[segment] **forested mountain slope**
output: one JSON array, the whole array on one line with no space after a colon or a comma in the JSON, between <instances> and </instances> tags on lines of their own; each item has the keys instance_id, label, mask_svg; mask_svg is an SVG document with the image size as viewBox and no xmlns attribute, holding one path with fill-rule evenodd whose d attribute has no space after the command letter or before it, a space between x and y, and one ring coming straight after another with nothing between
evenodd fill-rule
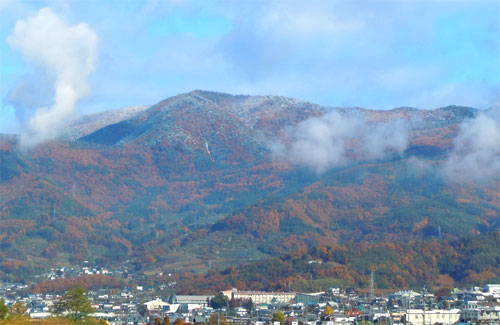
<instances>
[{"instance_id":1,"label":"forested mountain slope","mask_svg":"<svg viewBox=\"0 0 500 325\"><path fill-rule=\"evenodd\" d=\"M484 114L472 108L452 106L433 110L400 108L389 111L377 111L358 108L329 108L288 98L275 96L236 96L199 90L169 98L149 107L143 107L106 120L100 128L75 140L69 137L44 143L27 152L18 147L18 137L3 135L0 141L0 269L3 276L22 276L53 264L79 263L84 260L113 266L131 258L137 271L157 270L167 264L182 268L206 270L209 257L221 269L239 262L322 245L353 243L373 243L436 239L441 232L442 241L497 230L500 198L498 176L459 179L464 170L490 171L489 167L464 169L456 160L468 161L462 152L471 146L458 141L464 136L464 126L469 126ZM71 125L86 125L84 120Z\"/></svg>"}]
</instances>

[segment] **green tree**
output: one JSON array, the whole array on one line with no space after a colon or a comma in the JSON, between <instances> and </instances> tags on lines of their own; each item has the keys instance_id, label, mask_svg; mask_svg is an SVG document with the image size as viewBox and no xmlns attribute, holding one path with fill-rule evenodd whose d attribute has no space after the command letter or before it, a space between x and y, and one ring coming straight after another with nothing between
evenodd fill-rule
<instances>
[{"instance_id":1,"label":"green tree","mask_svg":"<svg viewBox=\"0 0 500 325\"><path fill-rule=\"evenodd\" d=\"M0 320L6 318L9 312L9 308L8 307L5 303L4 299L0 299Z\"/></svg>"},{"instance_id":2,"label":"green tree","mask_svg":"<svg viewBox=\"0 0 500 325\"><path fill-rule=\"evenodd\" d=\"M244 306L245 310L246 308L248 312L249 312L253 311L254 307L254 305L252 299L249 299L245 301L243 306Z\"/></svg>"},{"instance_id":3,"label":"green tree","mask_svg":"<svg viewBox=\"0 0 500 325\"><path fill-rule=\"evenodd\" d=\"M285 317L284 315L281 311L277 311L279 312L274 313L272 319L272 321L277 321L275 322L279 321L282 325L285 321Z\"/></svg>"},{"instance_id":4,"label":"green tree","mask_svg":"<svg viewBox=\"0 0 500 325\"><path fill-rule=\"evenodd\" d=\"M228 305L228 301L227 297L220 292L214 297L214 298L210 300L210 304L209 304L212 308L217 309L224 307L225 307Z\"/></svg>"},{"instance_id":5,"label":"green tree","mask_svg":"<svg viewBox=\"0 0 500 325\"><path fill-rule=\"evenodd\" d=\"M89 314L93 312L89 299L85 296L86 290L83 286L77 286L67 291L65 295L56 303L54 309L55 313L60 314L66 314L70 317L74 319L83 318Z\"/></svg>"}]
</instances>

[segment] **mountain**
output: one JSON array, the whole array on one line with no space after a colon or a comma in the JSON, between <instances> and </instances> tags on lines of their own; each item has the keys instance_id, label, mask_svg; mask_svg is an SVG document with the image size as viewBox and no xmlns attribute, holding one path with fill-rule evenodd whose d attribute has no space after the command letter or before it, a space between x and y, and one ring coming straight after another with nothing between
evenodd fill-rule
<instances>
[{"instance_id":1,"label":"mountain","mask_svg":"<svg viewBox=\"0 0 500 325\"><path fill-rule=\"evenodd\" d=\"M108 125L118 123L133 117L149 107L145 105L140 106L133 106L120 109L109 110L104 112L86 115L83 116L72 121L60 131L60 138L64 139L75 140L94 132Z\"/></svg>"},{"instance_id":2,"label":"mountain","mask_svg":"<svg viewBox=\"0 0 500 325\"><path fill-rule=\"evenodd\" d=\"M329 108L285 97L232 95L197 90L163 100L154 105L107 112L83 118L70 125L61 139L45 143L26 153L19 150L16 136L3 136L0 140L0 269L1 275L22 278L49 265L78 264L84 260L113 266L130 258L136 271L149 272L168 265L173 268L207 270L208 258L218 268L324 244L419 240L435 239L440 233L446 241L461 236L492 231L498 228L499 202L498 182L480 183L451 183L439 175L432 166L441 166L450 154L461 123L477 115L478 111L472 108L452 106L431 110L400 108L388 111L377 111L360 108ZM376 158L356 158L320 173L287 160L276 160L272 145L278 140L286 143L305 121L320 120L333 112L348 119L362 119L369 127L402 120L410 121L408 145L404 152ZM359 139L347 139L348 157L355 157ZM412 164L425 164L426 168L414 169Z\"/></svg>"}]
</instances>

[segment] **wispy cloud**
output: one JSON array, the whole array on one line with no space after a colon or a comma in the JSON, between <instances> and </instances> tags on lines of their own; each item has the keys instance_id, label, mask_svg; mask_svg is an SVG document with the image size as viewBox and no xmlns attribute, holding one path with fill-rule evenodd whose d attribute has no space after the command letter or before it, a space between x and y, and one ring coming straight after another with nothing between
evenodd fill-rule
<instances>
[{"instance_id":1,"label":"wispy cloud","mask_svg":"<svg viewBox=\"0 0 500 325\"><path fill-rule=\"evenodd\" d=\"M487 112L479 114L477 117L467 120L460 125L460 130L454 141L454 145L453 150L448 158L441 168L441 170L448 180L456 182L481 182L496 181L500 180L500 109L496 108Z\"/></svg>"},{"instance_id":2,"label":"wispy cloud","mask_svg":"<svg viewBox=\"0 0 500 325\"><path fill-rule=\"evenodd\" d=\"M257 20L257 28L264 33L273 34L282 39L301 41L317 38L330 37L336 37L346 33L362 30L365 24L364 20L355 16L342 16L337 13L336 9L335 2L323 2L311 1L309 2L297 2L290 4L282 2L271 2L269 6L265 11L260 19Z\"/></svg>"},{"instance_id":3,"label":"wispy cloud","mask_svg":"<svg viewBox=\"0 0 500 325\"><path fill-rule=\"evenodd\" d=\"M321 173L331 168L347 165L357 161L381 159L396 155L401 155L407 147L409 142L409 126L406 122L399 120L385 123L369 124L362 117L351 115L344 115L334 111L319 117L314 117L286 130L284 139L270 143L271 151L276 159L284 161L300 166L304 166Z\"/></svg>"}]
</instances>

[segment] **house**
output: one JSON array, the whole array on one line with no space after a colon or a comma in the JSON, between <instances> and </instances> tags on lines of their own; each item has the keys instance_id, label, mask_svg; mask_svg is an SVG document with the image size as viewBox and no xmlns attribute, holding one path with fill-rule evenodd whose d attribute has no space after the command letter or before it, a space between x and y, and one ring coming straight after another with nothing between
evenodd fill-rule
<instances>
[{"instance_id":1,"label":"house","mask_svg":"<svg viewBox=\"0 0 500 325\"><path fill-rule=\"evenodd\" d=\"M234 311L239 317L243 317L247 315L247 310L245 308L241 307L236 307L235 309L234 307Z\"/></svg>"}]
</instances>

